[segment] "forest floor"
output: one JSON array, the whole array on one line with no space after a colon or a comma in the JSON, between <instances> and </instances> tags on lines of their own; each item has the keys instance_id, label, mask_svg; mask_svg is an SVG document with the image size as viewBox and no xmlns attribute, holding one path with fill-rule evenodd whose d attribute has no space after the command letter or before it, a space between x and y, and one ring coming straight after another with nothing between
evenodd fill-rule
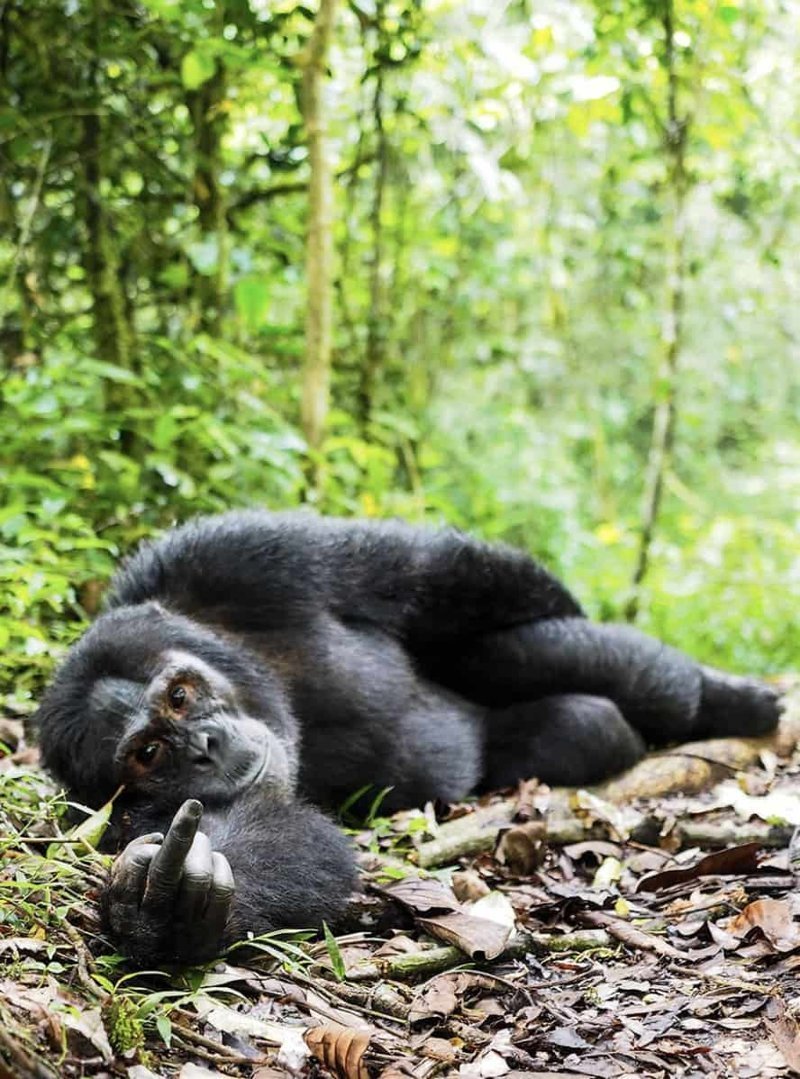
<instances>
[{"instance_id":1,"label":"forest floor","mask_svg":"<svg viewBox=\"0 0 800 1079\"><path fill-rule=\"evenodd\" d=\"M800 818L800 687L789 688L780 734L768 738L697 743L652 757L620 780L589 792L549 791L534 781L475 803L382 817L377 803L368 823L351 827L365 868L365 891L355 904L351 932L320 941L277 933L256 943L256 959L235 950L224 961L178 975L130 970L102 939L95 901L108 863L87 841L103 824L99 815L77 834L59 832L60 800L41 773L16 721L0 722L0 739L7 747L0 771L0 1079L53 1079L59 1077L239 1076L254 1079L331 1074L341 1079L377 1076L550 1077L770 1077L800 1075L800 888L800 854L792 837Z\"/></svg>"}]
</instances>

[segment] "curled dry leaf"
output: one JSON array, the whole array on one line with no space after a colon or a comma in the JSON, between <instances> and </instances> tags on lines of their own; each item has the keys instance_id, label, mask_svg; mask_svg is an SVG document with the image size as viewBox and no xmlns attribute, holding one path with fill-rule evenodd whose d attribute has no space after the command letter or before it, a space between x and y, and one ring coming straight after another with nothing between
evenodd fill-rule
<instances>
[{"instance_id":1,"label":"curled dry leaf","mask_svg":"<svg viewBox=\"0 0 800 1079\"><path fill-rule=\"evenodd\" d=\"M502 834L495 853L495 858L515 876L522 877L531 875L542 865L546 852L547 827L545 820L529 820L523 823L514 825Z\"/></svg>"},{"instance_id":2,"label":"curled dry leaf","mask_svg":"<svg viewBox=\"0 0 800 1079\"><path fill-rule=\"evenodd\" d=\"M443 1018L452 1014L458 1006L457 988L459 984L457 975L443 975L433 979L416 997L409 1013L408 1020L412 1024L434 1017Z\"/></svg>"},{"instance_id":3,"label":"curled dry leaf","mask_svg":"<svg viewBox=\"0 0 800 1079\"><path fill-rule=\"evenodd\" d=\"M459 905L452 892L436 879L424 879L410 877L379 889L382 894L404 905L415 914L424 914L436 911L456 911Z\"/></svg>"},{"instance_id":4,"label":"curled dry leaf","mask_svg":"<svg viewBox=\"0 0 800 1079\"><path fill-rule=\"evenodd\" d=\"M748 904L742 911L723 927L728 934L741 939L755 929L759 930L768 943L778 952L790 952L800 947L800 927L794 922L792 908L788 901L763 898Z\"/></svg>"},{"instance_id":5,"label":"curled dry leaf","mask_svg":"<svg viewBox=\"0 0 800 1079\"><path fill-rule=\"evenodd\" d=\"M511 929L484 918L475 917L458 911L436 917L419 919L420 926L437 938L460 949L472 958L480 960L492 960L502 953L511 935Z\"/></svg>"},{"instance_id":6,"label":"curled dry leaf","mask_svg":"<svg viewBox=\"0 0 800 1079\"><path fill-rule=\"evenodd\" d=\"M491 891L468 907L468 911L473 917L487 920L496 923L510 932L516 928L516 917L514 909L507 895L496 890Z\"/></svg>"},{"instance_id":7,"label":"curled dry leaf","mask_svg":"<svg viewBox=\"0 0 800 1079\"><path fill-rule=\"evenodd\" d=\"M488 894L490 890L489 886L476 870L466 870L452 874L452 885L455 896L460 902L473 902Z\"/></svg>"},{"instance_id":8,"label":"curled dry leaf","mask_svg":"<svg viewBox=\"0 0 800 1079\"><path fill-rule=\"evenodd\" d=\"M758 868L758 854L761 849L761 844L753 842L744 844L711 854L701 859L691 867L663 870L642 878L636 888L636 892L653 892L703 876L716 875L737 875L755 872Z\"/></svg>"},{"instance_id":9,"label":"curled dry leaf","mask_svg":"<svg viewBox=\"0 0 800 1079\"><path fill-rule=\"evenodd\" d=\"M305 1041L312 1054L325 1066L341 1079L369 1079L369 1074L363 1062L363 1058L369 1043L369 1034L333 1024L311 1028L305 1034Z\"/></svg>"},{"instance_id":10,"label":"curled dry leaf","mask_svg":"<svg viewBox=\"0 0 800 1079\"><path fill-rule=\"evenodd\" d=\"M605 857L614 857L619 858L622 852L622 847L618 844L603 840L590 839L586 841L570 844L563 847L563 852L572 859L577 861L583 858L588 854L593 856L599 864Z\"/></svg>"},{"instance_id":11,"label":"curled dry leaf","mask_svg":"<svg viewBox=\"0 0 800 1079\"><path fill-rule=\"evenodd\" d=\"M771 1003L771 1010L777 1013L775 1018L767 1018L766 1025L772 1037L773 1041L783 1056L787 1064L795 1074L800 1074L800 1029L794 1019L788 1016L782 1001L774 999Z\"/></svg>"}]
</instances>

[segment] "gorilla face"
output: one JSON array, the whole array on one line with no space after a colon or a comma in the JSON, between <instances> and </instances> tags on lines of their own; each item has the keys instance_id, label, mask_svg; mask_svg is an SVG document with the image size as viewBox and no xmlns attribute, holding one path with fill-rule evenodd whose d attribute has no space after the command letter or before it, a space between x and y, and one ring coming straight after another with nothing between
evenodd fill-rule
<instances>
[{"instance_id":1,"label":"gorilla face","mask_svg":"<svg viewBox=\"0 0 800 1079\"><path fill-rule=\"evenodd\" d=\"M89 702L92 726L108 727L121 720L120 733L113 750L115 781L140 792L152 804L170 803L178 789L183 797L202 795L209 805L229 802L248 787L261 783L286 791L290 789L289 763L284 748L264 723L244 713L231 680L196 656L178 651L166 651L159 659L158 667L148 684L111 677L96 681Z\"/></svg>"},{"instance_id":2,"label":"gorilla face","mask_svg":"<svg viewBox=\"0 0 800 1079\"><path fill-rule=\"evenodd\" d=\"M45 764L87 804L99 805L123 785L127 796L139 796L152 806L171 806L189 797L201 797L209 806L229 803L245 790L257 787L265 796L286 798L293 791L296 771L296 732L281 684L255 655L183 617L171 613L154 603L135 609L120 609L102 617L69 655L42 704L38 718L44 734ZM82 753L75 754L76 739L81 743Z\"/></svg>"}]
</instances>

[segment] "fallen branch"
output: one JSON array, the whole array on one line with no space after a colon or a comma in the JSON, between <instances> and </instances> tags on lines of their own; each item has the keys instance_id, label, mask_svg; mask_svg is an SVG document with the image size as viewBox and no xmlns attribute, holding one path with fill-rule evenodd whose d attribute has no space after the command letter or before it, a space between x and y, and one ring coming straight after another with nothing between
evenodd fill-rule
<instances>
[{"instance_id":1,"label":"fallen branch","mask_svg":"<svg viewBox=\"0 0 800 1079\"><path fill-rule=\"evenodd\" d=\"M472 960L462 951L454 946L431 948L418 953L404 954L362 963L347 971L347 981L352 982L370 981L385 978L400 980L428 977L467 964L478 967L485 965ZM500 962L522 957L527 954L544 954L586 951L612 946L609 934L604 929L590 929L560 935L528 932L520 932L512 939L504 950L493 962Z\"/></svg>"},{"instance_id":2,"label":"fallen branch","mask_svg":"<svg viewBox=\"0 0 800 1079\"><path fill-rule=\"evenodd\" d=\"M734 772L743 770L757 762L765 749L784 757L794 749L800 734L800 715L785 715L775 732L760 738L729 738L690 743L679 748L648 756L619 778L590 789L590 793L605 802L620 805L639 799L650 799L677 793L699 793ZM419 845L416 854L417 864L424 869L494 850L499 833L513 821L518 805L517 798L509 798L477 809L472 813L441 825L435 838ZM787 846L792 830L754 821L745 824L737 821L716 823L687 821L677 825L671 834L683 846L723 846L757 840L770 848ZM597 820L587 823L573 808L575 791L558 787L551 794L547 823L547 842L557 846L593 838L615 838L612 824ZM630 829L636 837L640 830L643 838L652 828L643 814L638 823L633 820Z\"/></svg>"},{"instance_id":3,"label":"fallen branch","mask_svg":"<svg viewBox=\"0 0 800 1079\"><path fill-rule=\"evenodd\" d=\"M681 848L698 847L705 849L721 849L729 846L757 842L762 848L781 849L789 846L793 832L793 825L771 824L756 820L745 822L735 819L715 822L707 821L683 821L670 834L678 838Z\"/></svg>"}]
</instances>

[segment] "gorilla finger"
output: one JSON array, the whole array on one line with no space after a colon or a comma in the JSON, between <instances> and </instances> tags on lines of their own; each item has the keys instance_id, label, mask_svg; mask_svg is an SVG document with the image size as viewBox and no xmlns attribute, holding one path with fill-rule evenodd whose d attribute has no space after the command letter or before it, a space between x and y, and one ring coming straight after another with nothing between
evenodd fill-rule
<instances>
[{"instance_id":1,"label":"gorilla finger","mask_svg":"<svg viewBox=\"0 0 800 1079\"><path fill-rule=\"evenodd\" d=\"M180 918L190 922L202 917L213 880L213 866L211 842L206 834L198 832L185 861L177 901Z\"/></svg>"},{"instance_id":2,"label":"gorilla finger","mask_svg":"<svg viewBox=\"0 0 800 1079\"><path fill-rule=\"evenodd\" d=\"M226 926L235 892L235 883L233 873L227 859L220 852L213 852L213 878L205 914L205 922L209 939L216 939L221 940Z\"/></svg>"},{"instance_id":3,"label":"gorilla finger","mask_svg":"<svg viewBox=\"0 0 800 1079\"><path fill-rule=\"evenodd\" d=\"M158 853L152 862L148 878L146 899L152 895L157 904L167 897L176 893L182 874L185 861L194 841L203 811L203 806L199 801L191 799L184 802L175 815Z\"/></svg>"},{"instance_id":4,"label":"gorilla finger","mask_svg":"<svg viewBox=\"0 0 800 1079\"><path fill-rule=\"evenodd\" d=\"M129 845L112 866L108 896L108 908L112 925L123 931L137 920L147 881L147 875L152 859L159 849L158 845L141 843L132 847Z\"/></svg>"},{"instance_id":5,"label":"gorilla finger","mask_svg":"<svg viewBox=\"0 0 800 1079\"><path fill-rule=\"evenodd\" d=\"M138 902L141 898L147 880L148 872L154 858L161 848L158 844L134 841L126 847L113 864L111 871L111 878L112 886L116 889L121 889L127 892L136 892Z\"/></svg>"}]
</instances>

